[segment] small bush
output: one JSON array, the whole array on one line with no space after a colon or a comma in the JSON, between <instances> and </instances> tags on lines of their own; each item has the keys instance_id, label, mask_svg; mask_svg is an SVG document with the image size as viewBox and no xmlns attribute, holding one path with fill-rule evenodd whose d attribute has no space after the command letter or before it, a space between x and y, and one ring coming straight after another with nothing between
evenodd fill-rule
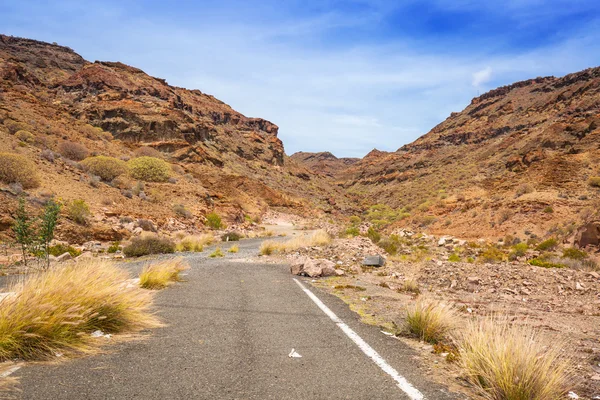
<instances>
[{"instance_id":1,"label":"small bush","mask_svg":"<svg viewBox=\"0 0 600 400\"><path fill-rule=\"evenodd\" d=\"M361 218L357 216L351 216L349 220L352 227L353 226L358 226L361 222Z\"/></svg>"},{"instance_id":2,"label":"small bush","mask_svg":"<svg viewBox=\"0 0 600 400\"><path fill-rule=\"evenodd\" d=\"M212 243L213 237L210 235L203 235L199 236L187 236L181 239L176 248L180 252L202 252L205 245Z\"/></svg>"},{"instance_id":3,"label":"small bush","mask_svg":"<svg viewBox=\"0 0 600 400\"><path fill-rule=\"evenodd\" d=\"M554 262L537 258L535 258L527 262L531 265L546 268L565 268L565 265L561 263Z\"/></svg>"},{"instance_id":4,"label":"small bush","mask_svg":"<svg viewBox=\"0 0 600 400\"><path fill-rule=\"evenodd\" d=\"M99 177L104 181L109 182L121 175L127 173L127 166L125 162L116 158L104 156L96 156L84 159L81 163L87 170L90 173Z\"/></svg>"},{"instance_id":5,"label":"small bush","mask_svg":"<svg viewBox=\"0 0 600 400\"><path fill-rule=\"evenodd\" d=\"M174 253L176 247L174 242L167 238L151 235L153 236L147 236L135 238L132 241L129 245L123 248L123 253L128 257L137 257L154 254L165 254Z\"/></svg>"},{"instance_id":6,"label":"small bush","mask_svg":"<svg viewBox=\"0 0 600 400\"><path fill-rule=\"evenodd\" d=\"M73 257L78 257L81 253L81 251L73 247L73 246L61 244L56 244L58 245L50 246L48 249L48 253L53 256L57 257L63 254L68 253Z\"/></svg>"},{"instance_id":7,"label":"small bush","mask_svg":"<svg viewBox=\"0 0 600 400\"><path fill-rule=\"evenodd\" d=\"M23 155L10 153L0 153L0 181L7 184L18 183L25 189L38 187L40 183L35 164L30 161Z\"/></svg>"},{"instance_id":8,"label":"small bush","mask_svg":"<svg viewBox=\"0 0 600 400\"><path fill-rule=\"evenodd\" d=\"M553 213L554 211L552 207L550 206L548 206L543 209L544 214L545 213Z\"/></svg>"},{"instance_id":9,"label":"small bush","mask_svg":"<svg viewBox=\"0 0 600 400\"><path fill-rule=\"evenodd\" d=\"M55 161L55 156L54 152L48 149L44 149L41 153L41 157L52 163Z\"/></svg>"},{"instance_id":10,"label":"small bush","mask_svg":"<svg viewBox=\"0 0 600 400\"><path fill-rule=\"evenodd\" d=\"M157 326L158 322L149 311L152 298L149 293L138 288L127 288L123 283L129 278L126 272L107 262L88 262L64 266L29 276L24 282L14 284L7 290L16 294L3 299L0 309L0 360L4 361L17 358L27 360L53 359L58 352L88 349L92 342L89 333L99 330L108 333L131 331Z\"/></svg>"},{"instance_id":11,"label":"small bush","mask_svg":"<svg viewBox=\"0 0 600 400\"><path fill-rule=\"evenodd\" d=\"M533 186L529 184L522 184L518 186L516 190L516 196L517 198L523 195L528 193L532 193L534 190Z\"/></svg>"},{"instance_id":12,"label":"small bush","mask_svg":"<svg viewBox=\"0 0 600 400\"><path fill-rule=\"evenodd\" d=\"M238 241L242 238L243 238L242 234L241 234L237 232L229 232L221 236L221 240L225 242L232 241Z\"/></svg>"},{"instance_id":13,"label":"small bush","mask_svg":"<svg viewBox=\"0 0 600 400\"><path fill-rule=\"evenodd\" d=\"M87 225L91 214L90 210L88 206L84 200L80 199L76 199L69 203L65 209L67 214L68 218L81 225Z\"/></svg>"},{"instance_id":14,"label":"small bush","mask_svg":"<svg viewBox=\"0 0 600 400\"><path fill-rule=\"evenodd\" d=\"M166 261L151 265L145 266L140 274L140 287L153 290L162 289L175 282L181 281L179 274L190 267L180 258L176 259Z\"/></svg>"},{"instance_id":15,"label":"small bush","mask_svg":"<svg viewBox=\"0 0 600 400\"><path fill-rule=\"evenodd\" d=\"M145 219L139 219L136 221L136 225L141 228L142 228L143 231L152 232L157 232L157 229L155 225L152 221Z\"/></svg>"},{"instance_id":16,"label":"small bush","mask_svg":"<svg viewBox=\"0 0 600 400\"><path fill-rule=\"evenodd\" d=\"M519 400L532 399L557 400L565 398L572 379L567 363L560 359L561 347L558 343L544 343L537 332L528 327L520 327L499 321L490 320L477 323L471 322L463 333L459 345L460 361L472 385L479 389L481 396L491 400Z\"/></svg>"},{"instance_id":17,"label":"small bush","mask_svg":"<svg viewBox=\"0 0 600 400\"><path fill-rule=\"evenodd\" d=\"M16 132L15 136L21 141L26 143L30 143L34 142L35 138L35 136L30 132L25 130L21 130L17 132Z\"/></svg>"},{"instance_id":18,"label":"small bush","mask_svg":"<svg viewBox=\"0 0 600 400\"><path fill-rule=\"evenodd\" d=\"M155 157L143 156L128 161L128 165L130 170L131 176L136 179L151 182L167 182L170 176L171 169L169 164L163 160Z\"/></svg>"},{"instance_id":19,"label":"small bush","mask_svg":"<svg viewBox=\"0 0 600 400\"><path fill-rule=\"evenodd\" d=\"M345 235L346 236L355 237L360 235L360 231L358 227L353 226L348 228L344 231Z\"/></svg>"},{"instance_id":20,"label":"small bush","mask_svg":"<svg viewBox=\"0 0 600 400\"><path fill-rule=\"evenodd\" d=\"M588 255L585 251L577 249L578 248L567 248L563 250L563 257L576 260L580 260L584 259L588 257Z\"/></svg>"},{"instance_id":21,"label":"small bush","mask_svg":"<svg viewBox=\"0 0 600 400\"><path fill-rule=\"evenodd\" d=\"M391 238L386 238L381 240L376 244L391 255L396 255L398 251L399 245L399 243Z\"/></svg>"},{"instance_id":22,"label":"small bush","mask_svg":"<svg viewBox=\"0 0 600 400\"><path fill-rule=\"evenodd\" d=\"M187 210L185 206L181 204L177 204L173 206L173 210L177 216L187 219L192 217L194 215L188 210Z\"/></svg>"},{"instance_id":23,"label":"small bush","mask_svg":"<svg viewBox=\"0 0 600 400\"><path fill-rule=\"evenodd\" d=\"M550 238L542 242L537 245L536 250L541 251L545 251L552 250L556 248L558 244L558 242L556 238Z\"/></svg>"},{"instance_id":24,"label":"small bush","mask_svg":"<svg viewBox=\"0 0 600 400\"><path fill-rule=\"evenodd\" d=\"M262 255L270 255L277 251L280 247L280 244L275 241L271 240L267 240L263 242L262 242L260 247L259 250L259 254Z\"/></svg>"},{"instance_id":25,"label":"small bush","mask_svg":"<svg viewBox=\"0 0 600 400\"><path fill-rule=\"evenodd\" d=\"M460 256L458 254L454 253L453 253L448 257L448 261L451 262L460 262L461 260Z\"/></svg>"},{"instance_id":26,"label":"small bush","mask_svg":"<svg viewBox=\"0 0 600 400\"><path fill-rule=\"evenodd\" d=\"M367 236L373 243L377 243L381 240L381 236L373 227L369 227L367 232Z\"/></svg>"},{"instance_id":27,"label":"small bush","mask_svg":"<svg viewBox=\"0 0 600 400\"><path fill-rule=\"evenodd\" d=\"M224 253L222 251L220 247L217 247L209 256L209 257L214 258L220 257L224 257Z\"/></svg>"},{"instance_id":28,"label":"small bush","mask_svg":"<svg viewBox=\"0 0 600 400\"><path fill-rule=\"evenodd\" d=\"M311 236L309 240L309 246L325 246L330 244L332 240L330 236L326 231L322 230L316 230Z\"/></svg>"},{"instance_id":29,"label":"small bush","mask_svg":"<svg viewBox=\"0 0 600 400\"><path fill-rule=\"evenodd\" d=\"M108 247L107 252L111 254L117 253L121 248L121 246L119 241L115 241Z\"/></svg>"},{"instance_id":30,"label":"small bush","mask_svg":"<svg viewBox=\"0 0 600 400\"><path fill-rule=\"evenodd\" d=\"M405 322L409 332L420 339L429 343L437 343L445 339L454 326L454 314L450 307L442 303L430 301L426 302L418 301L415 305L407 307Z\"/></svg>"},{"instance_id":31,"label":"small bush","mask_svg":"<svg viewBox=\"0 0 600 400\"><path fill-rule=\"evenodd\" d=\"M217 213L213 212L212 212L206 215L206 217L207 223L206 221L207 226L213 229L219 229L223 226L221 218Z\"/></svg>"},{"instance_id":32,"label":"small bush","mask_svg":"<svg viewBox=\"0 0 600 400\"><path fill-rule=\"evenodd\" d=\"M415 294L416 295L420 294L420 289L418 284L416 280L410 279L406 279L408 280L405 280L403 285L401 289L401 291Z\"/></svg>"},{"instance_id":33,"label":"small bush","mask_svg":"<svg viewBox=\"0 0 600 400\"><path fill-rule=\"evenodd\" d=\"M498 248L494 246L488 246L479 256L480 260L484 262L489 263L499 262L504 260L506 255Z\"/></svg>"},{"instance_id":34,"label":"small bush","mask_svg":"<svg viewBox=\"0 0 600 400\"><path fill-rule=\"evenodd\" d=\"M588 184L593 187L600 187L600 176L596 176L594 177L590 177L588 181Z\"/></svg>"},{"instance_id":35,"label":"small bush","mask_svg":"<svg viewBox=\"0 0 600 400\"><path fill-rule=\"evenodd\" d=\"M58 146L58 151L64 158L75 161L81 161L88 157L89 151L85 146L78 143L63 141Z\"/></svg>"},{"instance_id":36,"label":"small bush","mask_svg":"<svg viewBox=\"0 0 600 400\"><path fill-rule=\"evenodd\" d=\"M229 248L228 252L233 253L238 253L239 251L239 246L237 245L233 245Z\"/></svg>"}]
</instances>

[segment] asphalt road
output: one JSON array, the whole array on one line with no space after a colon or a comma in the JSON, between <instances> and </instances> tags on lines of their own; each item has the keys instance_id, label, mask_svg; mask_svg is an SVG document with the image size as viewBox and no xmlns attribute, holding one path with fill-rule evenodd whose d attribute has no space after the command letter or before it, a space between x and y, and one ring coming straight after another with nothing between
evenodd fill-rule
<instances>
[{"instance_id":1,"label":"asphalt road","mask_svg":"<svg viewBox=\"0 0 600 400\"><path fill-rule=\"evenodd\" d=\"M391 399L410 399L388 373L367 356L331 318L323 312L293 279L287 266L262 263L243 263L235 260L250 254L257 255L258 240L240 242L241 253L228 255L223 259L208 259L208 252L187 256L192 268L187 271L186 281L159 293L156 300L157 312L166 326L149 332L141 339L119 343L108 347L106 353L72 360L52 365L29 365L13 374L20 379L21 399L79 400L84 399ZM429 400L458 398L425 379L412 351L397 340L384 335L376 328L362 324L342 301L310 286L305 280L303 284L404 378ZM303 357L293 359L288 356L292 348ZM134 270L139 264L129 264Z\"/></svg>"}]
</instances>

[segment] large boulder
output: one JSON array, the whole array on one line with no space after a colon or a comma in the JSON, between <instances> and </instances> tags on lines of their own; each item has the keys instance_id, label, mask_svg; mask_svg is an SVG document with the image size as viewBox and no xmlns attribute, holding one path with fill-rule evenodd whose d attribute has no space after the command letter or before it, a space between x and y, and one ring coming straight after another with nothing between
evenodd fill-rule
<instances>
[{"instance_id":1,"label":"large boulder","mask_svg":"<svg viewBox=\"0 0 600 400\"><path fill-rule=\"evenodd\" d=\"M583 248L589 245L600 246L600 221L594 221L586 224L579 228L575 237L575 243L578 247Z\"/></svg>"},{"instance_id":2,"label":"large boulder","mask_svg":"<svg viewBox=\"0 0 600 400\"><path fill-rule=\"evenodd\" d=\"M331 261L323 259L314 260L307 257L302 257L293 262L290 268L290 272L294 275L313 277L320 277L335 276L336 274L335 263Z\"/></svg>"}]
</instances>

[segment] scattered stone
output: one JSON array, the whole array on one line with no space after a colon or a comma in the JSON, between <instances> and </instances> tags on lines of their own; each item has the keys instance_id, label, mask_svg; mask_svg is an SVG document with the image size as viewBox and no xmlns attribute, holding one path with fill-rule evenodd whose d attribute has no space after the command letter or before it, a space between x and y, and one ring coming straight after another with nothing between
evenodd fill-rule
<instances>
[{"instance_id":1,"label":"scattered stone","mask_svg":"<svg viewBox=\"0 0 600 400\"><path fill-rule=\"evenodd\" d=\"M56 257L56 261L58 262L62 262L70 260L73 258L70 253L67 252L60 255L61 256Z\"/></svg>"},{"instance_id":2,"label":"scattered stone","mask_svg":"<svg viewBox=\"0 0 600 400\"><path fill-rule=\"evenodd\" d=\"M372 256L366 256L362 264L365 266L371 266L380 267L384 266L386 261L385 258L380 255L376 255Z\"/></svg>"}]
</instances>

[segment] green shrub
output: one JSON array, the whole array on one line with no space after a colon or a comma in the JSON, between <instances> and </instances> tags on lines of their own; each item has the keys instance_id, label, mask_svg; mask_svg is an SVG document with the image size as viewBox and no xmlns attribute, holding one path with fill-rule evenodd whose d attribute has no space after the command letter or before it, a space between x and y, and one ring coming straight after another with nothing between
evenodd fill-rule
<instances>
[{"instance_id":1,"label":"green shrub","mask_svg":"<svg viewBox=\"0 0 600 400\"><path fill-rule=\"evenodd\" d=\"M453 262L460 262L461 260L460 256L458 254L454 253L453 253L448 257L448 261Z\"/></svg>"},{"instance_id":2,"label":"green shrub","mask_svg":"<svg viewBox=\"0 0 600 400\"><path fill-rule=\"evenodd\" d=\"M151 182L166 182L169 178L171 169L169 164L163 160L158 158L146 156L142 156L128 161L128 165L130 170L131 176L136 179Z\"/></svg>"},{"instance_id":3,"label":"green shrub","mask_svg":"<svg viewBox=\"0 0 600 400\"><path fill-rule=\"evenodd\" d=\"M538 244L536 248L536 250L540 251L544 251L551 250L555 249L558 244L558 242L556 238L550 238Z\"/></svg>"},{"instance_id":4,"label":"green shrub","mask_svg":"<svg viewBox=\"0 0 600 400\"><path fill-rule=\"evenodd\" d=\"M345 236L349 236L354 237L361 235L360 234L359 228L355 226L347 228L344 232Z\"/></svg>"},{"instance_id":5,"label":"green shrub","mask_svg":"<svg viewBox=\"0 0 600 400\"><path fill-rule=\"evenodd\" d=\"M237 232L229 232L221 236L221 240L225 242L228 241L239 241L242 237L243 239L243 235Z\"/></svg>"},{"instance_id":6,"label":"green shrub","mask_svg":"<svg viewBox=\"0 0 600 400\"><path fill-rule=\"evenodd\" d=\"M479 256L481 261L490 263L503 261L505 259L505 255L503 251L498 248L494 246L488 246Z\"/></svg>"},{"instance_id":7,"label":"green shrub","mask_svg":"<svg viewBox=\"0 0 600 400\"><path fill-rule=\"evenodd\" d=\"M99 177L105 181L110 181L127 172L127 164L123 161L112 157L102 156L96 156L87 158L81 162L87 170L90 173Z\"/></svg>"},{"instance_id":8,"label":"green shrub","mask_svg":"<svg viewBox=\"0 0 600 400\"><path fill-rule=\"evenodd\" d=\"M68 218L81 225L87 225L89 218L91 215L90 210L88 206L84 200L80 199L76 199L71 202L67 205L66 210Z\"/></svg>"},{"instance_id":9,"label":"green shrub","mask_svg":"<svg viewBox=\"0 0 600 400\"><path fill-rule=\"evenodd\" d=\"M174 242L168 238L156 236L146 236L142 237L134 238L130 244L123 248L123 253L128 257L138 257L153 254L167 254L174 253L176 246Z\"/></svg>"},{"instance_id":10,"label":"green shrub","mask_svg":"<svg viewBox=\"0 0 600 400\"><path fill-rule=\"evenodd\" d=\"M7 184L18 183L25 189L34 188L40 184L35 164L22 155L11 153L0 153L0 181Z\"/></svg>"},{"instance_id":11,"label":"green shrub","mask_svg":"<svg viewBox=\"0 0 600 400\"><path fill-rule=\"evenodd\" d=\"M206 215L207 223L206 221L207 226L208 226L213 229L219 229L223 226L221 218L217 213L213 212L210 213Z\"/></svg>"},{"instance_id":12,"label":"green shrub","mask_svg":"<svg viewBox=\"0 0 600 400\"><path fill-rule=\"evenodd\" d=\"M35 137L31 132L25 130L21 130L17 132L16 132L15 136L22 142L31 143L34 141Z\"/></svg>"},{"instance_id":13,"label":"green shrub","mask_svg":"<svg viewBox=\"0 0 600 400\"><path fill-rule=\"evenodd\" d=\"M82 161L88 156L89 152L85 146L78 143L64 141L66 142L61 142L58 146L58 151L61 155L67 159L75 161Z\"/></svg>"},{"instance_id":14,"label":"green shrub","mask_svg":"<svg viewBox=\"0 0 600 400\"><path fill-rule=\"evenodd\" d=\"M115 241L108 247L107 252L111 254L113 254L117 252L117 251L121 249L120 243L119 241Z\"/></svg>"},{"instance_id":15,"label":"green shrub","mask_svg":"<svg viewBox=\"0 0 600 400\"><path fill-rule=\"evenodd\" d=\"M369 227L367 232L367 236L373 243L377 243L381 240L381 236L373 227Z\"/></svg>"},{"instance_id":16,"label":"green shrub","mask_svg":"<svg viewBox=\"0 0 600 400\"><path fill-rule=\"evenodd\" d=\"M361 218L357 216L351 216L349 220L351 225L352 226L356 226L360 224L361 222Z\"/></svg>"},{"instance_id":17,"label":"green shrub","mask_svg":"<svg viewBox=\"0 0 600 400\"><path fill-rule=\"evenodd\" d=\"M539 258L531 259L528 263L531 265L546 268L565 268L564 264L548 261L543 260Z\"/></svg>"},{"instance_id":18,"label":"green shrub","mask_svg":"<svg viewBox=\"0 0 600 400\"><path fill-rule=\"evenodd\" d=\"M563 257L576 260L580 260L584 259L588 257L588 254L584 251L580 250L576 248L568 248L563 250Z\"/></svg>"},{"instance_id":19,"label":"green shrub","mask_svg":"<svg viewBox=\"0 0 600 400\"><path fill-rule=\"evenodd\" d=\"M390 237L391 238L385 238L379 241L378 246L385 250L388 254L392 255L396 255L398 251L399 245L398 241L397 241Z\"/></svg>"},{"instance_id":20,"label":"green shrub","mask_svg":"<svg viewBox=\"0 0 600 400\"><path fill-rule=\"evenodd\" d=\"M588 181L588 184L593 187L600 187L600 176L595 176L597 177L590 177Z\"/></svg>"},{"instance_id":21,"label":"green shrub","mask_svg":"<svg viewBox=\"0 0 600 400\"><path fill-rule=\"evenodd\" d=\"M72 257L76 257L80 255L81 251L77 249L70 245L58 244L57 244L53 246L50 246L48 250L50 255L52 255L56 257L61 255L65 253L69 253Z\"/></svg>"},{"instance_id":22,"label":"green shrub","mask_svg":"<svg viewBox=\"0 0 600 400\"><path fill-rule=\"evenodd\" d=\"M553 213L554 211L552 207L550 206L548 206L544 208L543 212L546 213Z\"/></svg>"},{"instance_id":23,"label":"green shrub","mask_svg":"<svg viewBox=\"0 0 600 400\"><path fill-rule=\"evenodd\" d=\"M215 251L208 256L212 258L224 257L224 253L222 251L220 247L218 247L214 250Z\"/></svg>"}]
</instances>

